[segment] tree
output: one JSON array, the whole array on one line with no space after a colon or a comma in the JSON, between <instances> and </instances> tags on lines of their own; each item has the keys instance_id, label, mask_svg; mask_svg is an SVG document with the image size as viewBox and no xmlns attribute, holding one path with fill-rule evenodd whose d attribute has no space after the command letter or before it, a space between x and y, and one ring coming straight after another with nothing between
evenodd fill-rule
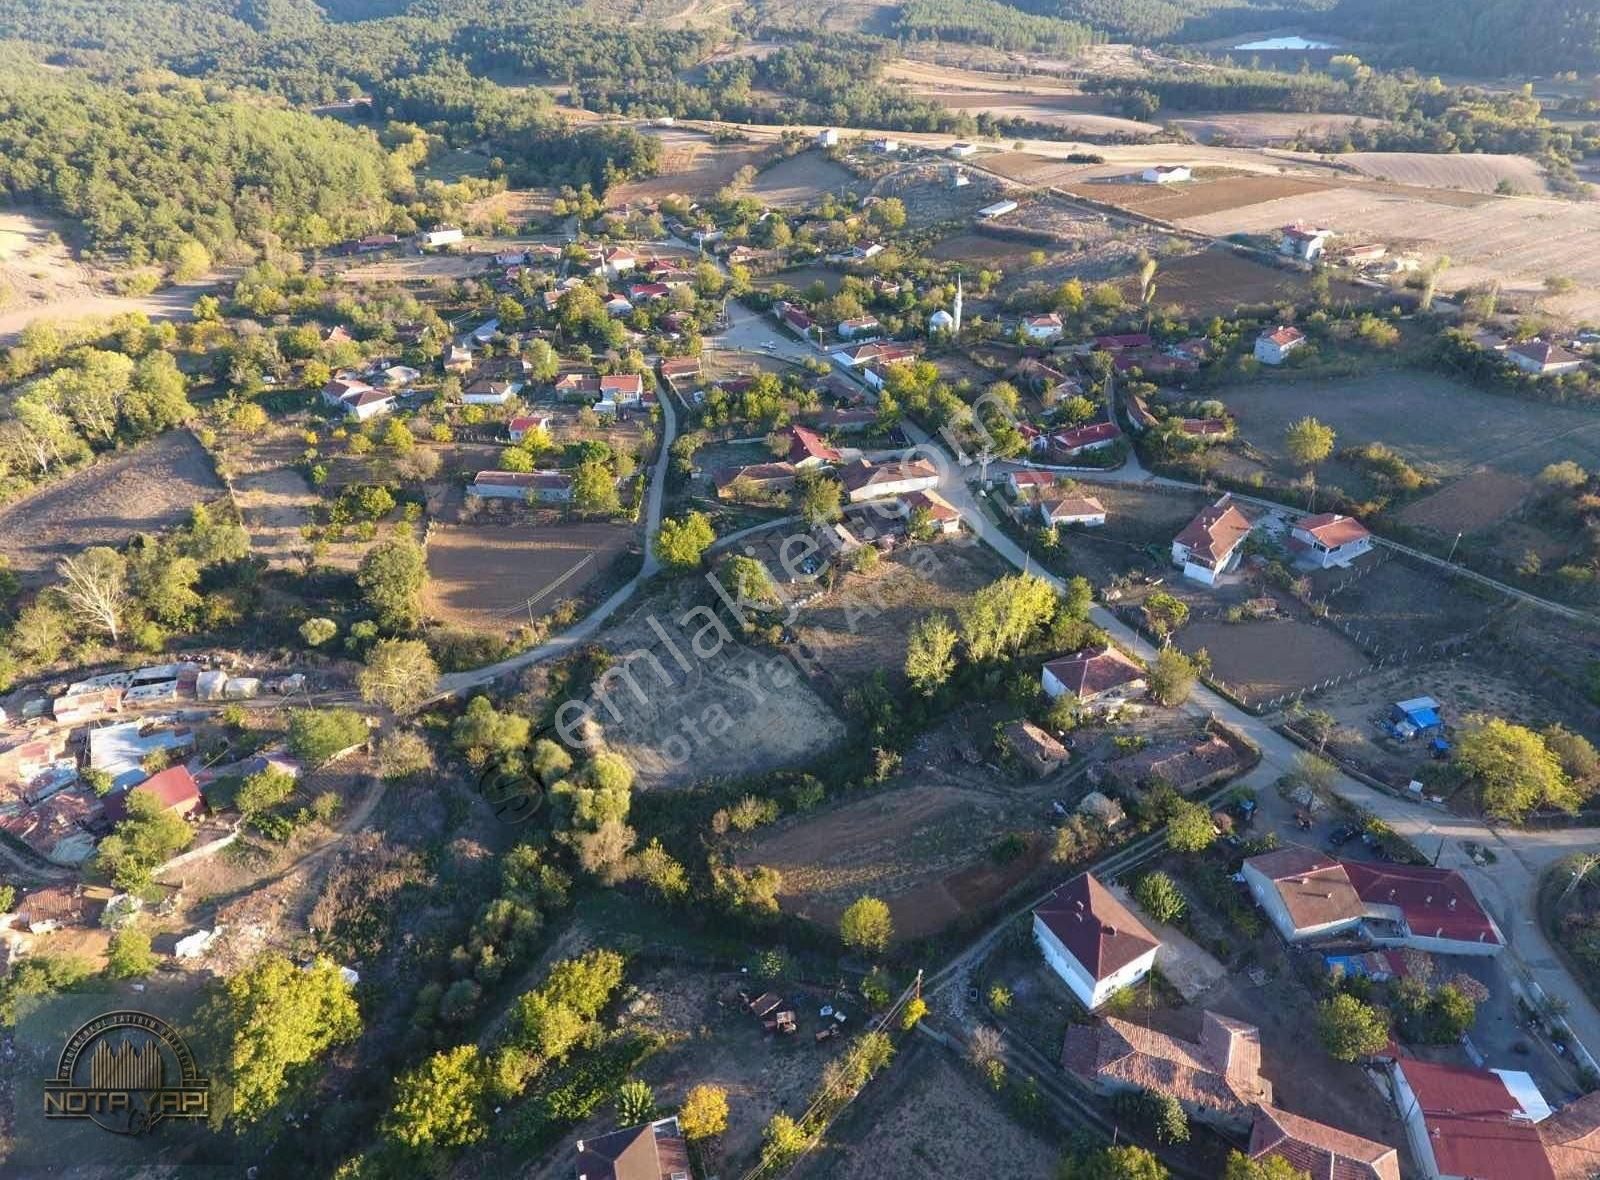
<instances>
[{"instance_id":1,"label":"tree","mask_svg":"<svg viewBox=\"0 0 1600 1180\"><path fill-rule=\"evenodd\" d=\"M259 815L283 803L292 795L296 784L295 777L286 771L273 767L269 767L245 778L235 797L235 806L246 817Z\"/></svg>"},{"instance_id":2,"label":"tree","mask_svg":"<svg viewBox=\"0 0 1600 1180\"><path fill-rule=\"evenodd\" d=\"M487 696L479 695L472 698L463 714L451 727L451 743L465 754L470 765L481 766L493 759L515 754L528 744L531 726L530 720L514 713L497 711Z\"/></svg>"},{"instance_id":3,"label":"tree","mask_svg":"<svg viewBox=\"0 0 1600 1180\"><path fill-rule=\"evenodd\" d=\"M1538 733L1502 719L1478 716L1468 717L1456 739L1455 762L1477 789L1484 812L1496 818L1519 822L1538 807L1548 806L1574 812L1582 803L1582 792L1575 787L1557 756Z\"/></svg>"},{"instance_id":4,"label":"tree","mask_svg":"<svg viewBox=\"0 0 1600 1180\"><path fill-rule=\"evenodd\" d=\"M706 551L715 540L715 533L708 517L699 512L690 512L684 518L663 520L654 546L657 557L670 569L681 571L698 568Z\"/></svg>"},{"instance_id":5,"label":"tree","mask_svg":"<svg viewBox=\"0 0 1600 1180\"><path fill-rule=\"evenodd\" d=\"M842 485L829 474L809 470L798 475L796 485L796 507L809 524L823 524L838 519L842 506Z\"/></svg>"},{"instance_id":6,"label":"tree","mask_svg":"<svg viewBox=\"0 0 1600 1180\"><path fill-rule=\"evenodd\" d=\"M729 1107L727 1092L723 1087L709 1084L699 1084L689 1090L678 1113L679 1126L685 1137L692 1141L710 1138L723 1134L728 1127Z\"/></svg>"},{"instance_id":7,"label":"tree","mask_svg":"<svg viewBox=\"0 0 1600 1180\"><path fill-rule=\"evenodd\" d=\"M422 614L420 593L426 577L426 560L421 547L410 535L399 535L376 545L364 556L358 568L357 580L367 604L373 611L380 626L392 632L410 631L420 623Z\"/></svg>"},{"instance_id":8,"label":"tree","mask_svg":"<svg viewBox=\"0 0 1600 1180\"><path fill-rule=\"evenodd\" d=\"M303 641L310 647L317 647L337 636L338 626L333 620L321 617L315 617L305 621L298 630Z\"/></svg>"},{"instance_id":9,"label":"tree","mask_svg":"<svg viewBox=\"0 0 1600 1180\"><path fill-rule=\"evenodd\" d=\"M488 1133L484 1110L487 1087L486 1071L477 1045L468 1043L433 1055L423 1065L396 1079L396 1100L385 1125L386 1133L397 1142L414 1150L463 1147L479 1141Z\"/></svg>"},{"instance_id":10,"label":"tree","mask_svg":"<svg viewBox=\"0 0 1600 1180\"><path fill-rule=\"evenodd\" d=\"M368 737L368 727L360 714L348 709L297 709L290 712L288 731L288 746L295 757L311 766L320 766L336 754L365 742Z\"/></svg>"},{"instance_id":11,"label":"tree","mask_svg":"<svg viewBox=\"0 0 1600 1180\"><path fill-rule=\"evenodd\" d=\"M112 934L108 945L106 974L112 979L129 979L143 977L154 971L157 965L157 958L152 952L150 935L139 928L129 925Z\"/></svg>"},{"instance_id":12,"label":"tree","mask_svg":"<svg viewBox=\"0 0 1600 1180\"><path fill-rule=\"evenodd\" d=\"M1589 740L1558 723L1553 723L1540 732L1547 748L1558 760L1564 772L1584 797L1592 793L1600 779L1600 754Z\"/></svg>"},{"instance_id":13,"label":"tree","mask_svg":"<svg viewBox=\"0 0 1600 1180\"><path fill-rule=\"evenodd\" d=\"M770 1170L777 1170L796 1159L805 1149L810 1139L802 1125L786 1114L780 1113L773 1116L764 1130L764 1142L761 1155L762 1166Z\"/></svg>"},{"instance_id":14,"label":"tree","mask_svg":"<svg viewBox=\"0 0 1600 1180\"><path fill-rule=\"evenodd\" d=\"M1202 804L1180 800L1174 804L1167 824L1167 840L1169 847L1178 852L1190 853L1199 852L1210 846L1216 838L1216 832L1209 813Z\"/></svg>"},{"instance_id":15,"label":"tree","mask_svg":"<svg viewBox=\"0 0 1600 1180\"><path fill-rule=\"evenodd\" d=\"M1149 695L1160 704L1171 707L1181 704L1187 699L1198 677L1198 670L1193 659L1174 647L1168 647L1161 650L1149 666L1146 677Z\"/></svg>"},{"instance_id":16,"label":"tree","mask_svg":"<svg viewBox=\"0 0 1600 1180\"><path fill-rule=\"evenodd\" d=\"M1182 916L1186 909L1187 902L1169 875L1157 871L1146 874L1140 878L1134 889L1135 900L1157 922L1170 924Z\"/></svg>"},{"instance_id":17,"label":"tree","mask_svg":"<svg viewBox=\"0 0 1600 1180\"><path fill-rule=\"evenodd\" d=\"M947 682L955 667L955 649L959 635L944 614L931 614L920 619L911 627L905 662L905 674L912 687L925 696L932 696Z\"/></svg>"},{"instance_id":18,"label":"tree","mask_svg":"<svg viewBox=\"0 0 1600 1180\"><path fill-rule=\"evenodd\" d=\"M719 580L734 600L776 606L779 602L778 593L770 572L765 564L758 559L741 555L730 557L723 561L718 572Z\"/></svg>"},{"instance_id":19,"label":"tree","mask_svg":"<svg viewBox=\"0 0 1600 1180\"><path fill-rule=\"evenodd\" d=\"M1297 1169L1280 1155L1265 1155L1255 1160L1236 1150L1231 1152L1225 1166L1223 1180L1310 1180L1309 1172Z\"/></svg>"},{"instance_id":20,"label":"tree","mask_svg":"<svg viewBox=\"0 0 1600 1180\"><path fill-rule=\"evenodd\" d=\"M844 944L872 953L881 953L887 946L892 936L892 921L888 905L881 900L870 896L864 896L859 898L846 909L840 918L840 934Z\"/></svg>"},{"instance_id":21,"label":"tree","mask_svg":"<svg viewBox=\"0 0 1600 1180\"><path fill-rule=\"evenodd\" d=\"M657 1108L654 1091L645 1081L633 1079L623 1083L618 1089L616 1100L618 1124L623 1127L637 1126L650 1121L655 1117Z\"/></svg>"},{"instance_id":22,"label":"tree","mask_svg":"<svg viewBox=\"0 0 1600 1180\"><path fill-rule=\"evenodd\" d=\"M1144 603L1144 611L1153 631L1159 636L1164 638L1174 631L1182 627L1190 614L1188 605L1171 594L1162 591L1151 595Z\"/></svg>"},{"instance_id":23,"label":"tree","mask_svg":"<svg viewBox=\"0 0 1600 1180\"><path fill-rule=\"evenodd\" d=\"M367 663L358 676L358 685L364 701L381 703L400 715L412 712L432 695L439 678L439 670L426 644L419 640L384 639L378 642L368 656Z\"/></svg>"},{"instance_id":24,"label":"tree","mask_svg":"<svg viewBox=\"0 0 1600 1180\"><path fill-rule=\"evenodd\" d=\"M571 754L562 746L547 738L540 738L535 742L531 756L530 767L547 787L558 780L570 770L573 764Z\"/></svg>"},{"instance_id":25,"label":"tree","mask_svg":"<svg viewBox=\"0 0 1600 1180\"><path fill-rule=\"evenodd\" d=\"M1334 430L1309 415L1292 424L1287 430L1285 436L1286 450L1291 461L1295 466L1304 468L1309 472L1329 457L1332 452L1336 436Z\"/></svg>"},{"instance_id":26,"label":"tree","mask_svg":"<svg viewBox=\"0 0 1600 1180\"><path fill-rule=\"evenodd\" d=\"M1316 1022L1318 1035L1326 1051L1337 1060L1351 1062L1381 1051L1388 1045L1390 1037L1388 1024L1382 1012L1350 995L1340 993L1323 1002L1318 1008Z\"/></svg>"},{"instance_id":27,"label":"tree","mask_svg":"<svg viewBox=\"0 0 1600 1180\"><path fill-rule=\"evenodd\" d=\"M432 749L424 736L410 730L396 730L384 736L377 745L376 757L380 776L390 782L416 777L434 769L435 763Z\"/></svg>"},{"instance_id":28,"label":"tree","mask_svg":"<svg viewBox=\"0 0 1600 1180\"><path fill-rule=\"evenodd\" d=\"M1069 1170L1070 1180L1168 1180L1169 1173L1153 1153L1143 1148L1132 1146L1116 1146L1102 1149L1089 1155Z\"/></svg>"},{"instance_id":29,"label":"tree","mask_svg":"<svg viewBox=\"0 0 1600 1180\"><path fill-rule=\"evenodd\" d=\"M983 587L959 605L957 613L963 641L972 660L982 662L996 659L1014 652L1054 617L1056 606L1055 592L1049 583L1034 575L1020 574L1006 577Z\"/></svg>"},{"instance_id":30,"label":"tree","mask_svg":"<svg viewBox=\"0 0 1600 1180\"><path fill-rule=\"evenodd\" d=\"M615 515L621 511L621 502L614 473L606 461L591 459L579 464L572 476L572 491L574 507L580 512L604 515Z\"/></svg>"},{"instance_id":31,"label":"tree","mask_svg":"<svg viewBox=\"0 0 1600 1180\"><path fill-rule=\"evenodd\" d=\"M910 999L902 1010L900 1023L902 1030L908 1031L914 1028L927 1014L929 1009L926 1000L918 996Z\"/></svg>"},{"instance_id":32,"label":"tree","mask_svg":"<svg viewBox=\"0 0 1600 1180\"><path fill-rule=\"evenodd\" d=\"M194 837L193 830L176 814L163 810L158 800L144 792L132 791L127 800L128 817L120 822L112 833L103 840L96 851L96 863L121 890L138 890L149 884L154 869L191 843Z\"/></svg>"},{"instance_id":33,"label":"tree","mask_svg":"<svg viewBox=\"0 0 1600 1180\"><path fill-rule=\"evenodd\" d=\"M64 582L58 590L73 616L92 630L104 633L113 643L118 640L122 617L128 601L126 561L116 550L104 547L93 547L76 556L59 561L55 569Z\"/></svg>"},{"instance_id":34,"label":"tree","mask_svg":"<svg viewBox=\"0 0 1600 1180\"><path fill-rule=\"evenodd\" d=\"M333 961L320 957L304 970L282 955L270 954L228 978L205 1023L220 1030L226 1049L224 1072L232 1102L232 1112L242 1123L252 1123L269 1113L304 1069L329 1049L352 1040L361 1032L361 1017L350 987Z\"/></svg>"},{"instance_id":35,"label":"tree","mask_svg":"<svg viewBox=\"0 0 1600 1180\"><path fill-rule=\"evenodd\" d=\"M211 255L201 243L192 239L186 239L178 244L172 252L171 265L171 272L173 280L180 283L190 282L203 276L210 270L212 263Z\"/></svg>"}]
</instances>

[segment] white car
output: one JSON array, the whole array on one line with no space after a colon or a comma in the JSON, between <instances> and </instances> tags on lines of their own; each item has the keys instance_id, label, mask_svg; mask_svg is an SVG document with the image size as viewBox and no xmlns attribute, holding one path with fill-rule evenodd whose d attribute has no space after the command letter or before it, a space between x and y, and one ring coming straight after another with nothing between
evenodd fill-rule
<instances>
[{"instance_id":1,"label":"white car","mask_svg":"<svg viewBox=\"0 0 1600 1180\"><path fill-rule=\"evenodd\" d=\"M706 398L705 392L702 390L697 390L693 392L692 396L694 403L698 405L704 403Z\"/></svg>"},{"instance_id":2,"label":"white car","mask_svg":"<svg viewBox=\"0 0 1600 1180\"><path fill-rule=\"evenodd\" d=\"M761 346L765 351L774 352L777 350L777 346L775 342L771 341L767 341Z\"/></svg>"}]
</instances>

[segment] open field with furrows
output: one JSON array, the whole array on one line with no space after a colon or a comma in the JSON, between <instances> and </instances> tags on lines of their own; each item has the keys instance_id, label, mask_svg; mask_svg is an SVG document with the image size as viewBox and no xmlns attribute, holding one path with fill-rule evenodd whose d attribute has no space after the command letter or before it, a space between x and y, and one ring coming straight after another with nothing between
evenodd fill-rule
<instances>
[{"instance_id":1,"label":"open field with furrows","mask_svg":"<svg viewBox=\"0 0 1600 1180\"><path fill-rule=\"evenodd\" d=\"M396 246L386 255L376 259L334 264L338 281L355 284L453 280L482 274L492 266L492 258L483 255L438 253L420 254L414 247Z\"/></svg>"},{"instance_id":2,"label":"open field with furrows","mask_svg":"<svg viewBox=\"0 0 1600 1180\"><path fill-rule=\"evenodd\" d=\"M1237 416L1241 438L1268 455L1281 474L1292 472L1284 450L1284 431L1294 422L1310 414L1336 430L1338 449L1381 441L1444 482L1460 478L1481 467L1527 477L1560 460L1572 459L1590 470L1600 465L1600 417L1585 409L1542 404L1493 395L1431 373L1398 371L1351 379L1263 382L1225 388L1214 393ZM1326 466L1318 477L1333 484L1355 478L1336 461Z\"/></svg>"},{"instance_id":3,"label":"open field with furrows","mask_svg":"<svg viewBox=\"0 0 1600 1180\"><path fill-rule=\"evenodd\" d=\"M1578 317L1600 315L1600 204L1525 198L1504 198L1376 184L1347 184L1321 192L1283 197L1231 211L1184 217L1184 227L1221 236L1236 233L1269 233L1295 221L1331 227L1350 240L1384 242L1392 253L1411 253L1425 260L1447 255L1452 261L1444 283L1451 290L1495 279L1517 292L1541 292L1544 279L1555 274L1575 279L1580 290L1543 304L1551 312Z\"/></svg>"},{"instance_id":4,"label":"open field with furrows","mask_svg":"<svg viewBox=\"0 0 1600 1180\"><path fill-rule=\"evenodd\" d=\"M1430 529L1442 535L1473 533L1502 525L1506 517L1520 507L1534 490L1533 480L1517 474L1489 469L1479 469L1407 505L1399 514L1399 519L1407 524Z\"/></svg>"},{"instance_id":5,"label":"open field with furrows","mask_svg":"<svg viewBox=\"0 0 1600 1180\"><path fill-rule=\"evenodd\" d=\"M1489 620L1493 613L1504 608L1504 600L1486 589L1440 576L1429 569L1397 557L1387 557L1376 567L1331 596L1328 605L1332 616L1360 632L1366 642L1385 652L1448 639L1473 631ZM1318 577L1338 580L1342 575L1332 572ZM1362 558L1364 564L1374 559Z\"/></svg>"},{"instance_id":6,"label":"open field with furrows","mask_svg":"<svg viewBox=\"0 0 1600 1180\"><path fill-rule=\"evenodd\" d=\"M953 538L892 553L866 574L843 577L833 591L804 608L796 628L801 644L820 665L824 677L843 693L881 668L892 681L902 677L908 632L917 619L938 609L950 612L968 595L1009 571L991 551L971 540Z\"/></svg>"},{"instance_id":7,"label":"open field with furrows","mask_svg":"<svg viewBox=\"0 0 1600 1180\"><path fill-rule=\"evenodd\" d=\"M800 1180L922 1180L930 1176L964 1176L1043 1177L1052 1175L1062 1152L1049 1137L1025 1128L1006 1113L996 1096L985 1090L977 1073L948 1051L919 1036L908 1038L899 1052L894 1070L867 1089L830 1131L823 1145L809 1155L793 1174Z\"/></svg>"},{"instance_id":8,"label":"open field with furrows","mask_svg":"<svg viewBox=\"0 0 1600 1180\"><path fill-rule=\"evenodd\" d=\"M1251 146L1263 146L1292 140L1302 133L1317 137L1340 134L1353 126L1376 127L1385 125L1385 121L1354 115L1327 113L1237 112L1187 112L1169 120L1202 143L1225 142ZM1349 156L1339 156L1341 162Z\"/></svg>"},{"instance_id":9,"label":"open field with furrows","mask_svg":"<svg viewBox=\"0 0 1600 1180\"><path fill-rule=\"evenodd\" d=\"M1542 170L1534 160L1523 156L1473 153L1437 154L1408 152L1353 152L1333 156L1333 162L1372 179L1427 188L1452 189L1491 194L1503 183L1509 184L1516 192L1525 195L1544 195L1549 191Z\"/></svg>"},{"instance_id":10,"label":"open field with furrows","mask_svg":"<svg viewBox=\"0 0 1600 1180\"><path fill-rule=\"evenodd\" d=\"M967 914L984 909L1029 873L1041 850L1035 847L1002 864L990 851L995 842L1010 832L1035 828L1038 822L1019 815L1014 800L999 792L923 783L887 789L842 807L776 827L738 855L741 865L768 865L782 874L780 898L783 909L831 930L846 907L865 893L881 898L891 907L896 940L913 939L937 933Z\"/></svg>"},{"instance_id":11,"label":"open field with furrows","mask_svg":"<svg viewBox=\"0 0 1600 1180\"><path fill-rule=\"evenodd\" d=\"M749 195L769 205L781 207L802 207L813 203L826 191L834 194L858 192L863 186L859 178L842 165L830 160L819 151L811 150L779 162L761 173L749 189Z\"/></svg>"},{"instance_id":12,"label":"open field with furrows","mask_svg":"<svg viewBox=\"0 0 1600 1180\"><path fill-rule=\"evenodd\" d=\"M770 146L759 143L716 144L706 134L686 129L644 129L661 140L663 152L658 176L612 187L607 194L607 204L612 206L659 199L671 195L699 198L708 197L729 183L741 167L757 167L770 156Z\"/></svg>"},{"instance_id":13,"label":"open field with furrows","mask_svg":"<svg viewBox=\"0 0 1600 1180\"><path fill-rule=\"evenodd\" d=\"M1161 260L1157 271L1155 303L1163 307L1174 303L1191 315L1232 314L1235 308L1298 302L1310 297L1309 275L1259 262L1220 246L1178 258ZM1329 288L1334 301L1363 305L1374 299L1374 291L1336 280ZM1124 296L1136 302L1137 278L1130 274L1122 284Z\"/></svg>"},{"instance_id":14,"label":"open field with furrows","mask_svg":"<svg viewBox=\"0 0 1600 1180\"><path fill-rule=\"evenodd\" d=\"M0 510L0 551L25 586L39 586L53 579L55 562L91 546L122 547L135 532L158 532L184 522L194 506L218 499L224 493L209 456L189 432L175 430L120 454L109 456Z\"/></svg>"},{"instance_id":15,"label":"open field with furrows","mask_svg":"<svg viewBox=\"0 0 1600 1180\"><path fill-rule=\"evenodd\" d=\"M1327 627L1290 618L1232 623L1207 619L1187 625L1177 634L1176 645L1189 654L1203 648L1211 654L1213 675L1251 705L1364 668L1370 662L1357 646Z\"/></svg>"},{"instance_id":16,"label":"open field with furrows","mask_svg":"<svg viewBox=\"0 0 1600 1180\"><path fill-rule=\"evenodd\" d=\"M512 513L467 524L432 524L427 543L428 578L423 595L426 613L447 623L493 632L507 631L545 615L563 599L575 596L636 539L630 526L605 523L511 523L527 519L528 509ZM528 610L519 609L530 599L542 595Z\"/></svg>"},{"instance_id":17,"label":"open field with furrows","mask_svg":"<svg viewBox=\"0 0 1600 1180\"><path fill-rule=\"evenodd\" d=\"M1324 181L1302 177L1248 175L1196 180L1186 183L1162 185L1123 182L1120 176L1109 180L1081 179L1061 186L1067 191L1096 201L1115 205L1141 215L1173 222L1291 197L1304 197L1324 191L1329 185Z\"/></svg>"}]
</instances>

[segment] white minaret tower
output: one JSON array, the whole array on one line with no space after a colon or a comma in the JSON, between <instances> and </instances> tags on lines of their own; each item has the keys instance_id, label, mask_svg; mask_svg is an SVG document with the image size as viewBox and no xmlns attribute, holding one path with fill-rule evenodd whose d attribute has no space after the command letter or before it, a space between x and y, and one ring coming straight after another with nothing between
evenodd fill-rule
<instances>
[{"instance_id":1,"label":"white minaret tower","mask_svg":"<svg viewBox=\"0 0 1600 1180\"><path fill-rule=\"evenodd\" d=\"M958 338L962 329L963 307L963 297L961 281L961 277L958 272L957 291L954 298L953 309L953 325L952 334L953 338Z\"/></svg>"}]
</instances>

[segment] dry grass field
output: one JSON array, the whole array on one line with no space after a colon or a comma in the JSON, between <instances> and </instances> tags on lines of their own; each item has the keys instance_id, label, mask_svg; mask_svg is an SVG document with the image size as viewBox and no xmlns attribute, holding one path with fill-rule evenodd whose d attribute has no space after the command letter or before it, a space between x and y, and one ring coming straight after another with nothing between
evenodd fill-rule
<instances>
[{"instance_id":1,"label":"dry grass field","mask_svg":"<svg viewBox=\"0 0 1600 1180\"><path fill-rule=\"evenodd\" d=\"M534 618L547 614L561 600L572 596L605 571L611 561L634 541L634 530L628 526L603 523L500 523L493 518L470 524L432 524L427 543L428 580L423 594L426 613L449 624L490 631L506 631L531 620L517 608L565 576L565 580L532 607Z\"/></svg>"},{"instance_id":2,"label":"dry grass field","mask_svg":"<svg viewBox=\"0 0 1600 1180\"><path fill-rule=\"evenodd\" d=\"M0 510L0 550L25 586L37 586L52 580L55 562L91 546L123 546L136 531L157 532L182 523L195 505L215 501L223 492L209 456L187 431L173 431L121 454L113 455Z\"/></svg>"},{"instance_id":3,"label":"dry grass field","mask_svg":"<svg viewBox=\"0 0 1600 1180\"><path fill-rule=\"evenodd\" d=\"M1235 308L1300 301L1308 297L1309 284L1307 275L1255 261L1223 248L1215 248L1161 262L1157 273L1156 302L1162 306L1177 304L1190 315L1231 314ZM1334 299L1360 305L1372 301L1373 291L1336 281L1331 288ZM1123 284L1125 297L1136 299L1137 279L1130 275Z\"/></svg>"},{"instance_id":4,"label":"dry grass field","mask_svg":"<svg viewBox=\"0 0 1600 1180\"><path fill-rule=\"evenodd\" d=\"M299 530L314 522L319 495L296 468L306 444L293 429L281 428L250 437L224 436L228 463L233 471L233 485L243 524L250 535L253 552L277 569L295 565L310 548ZM356 545L331 545L319 561L336 567L352 568L360 556Z\"/></svg>"},{"instance_id":5,"label":"dry grass field","mask_svg":"<svg viewBox=\"0 0 1600 1180\"><path fill-rule=\"evenodd\" d=\"M607 194L607 204L612 206L659 199L672 195L699 198L709 197L731 181L740 168L747 166L759 167L770 155L770 146L760 143L715 144L705 133L679 128L646 129L662 141L663 154L658 176L613 187Z\"/></svg>"},{"instance_id":6,"label":"dry grass field","mask_svg":"<svg viewBox=\"0 0 1600 1180\"><path fill-rule=\"evenodd\" d=\"M422 281L445 281L480 275L489 268L493 260L483 255L434 253L423 255L406 248L406 252L369 261L361 261L337 268L337 279L342 282L356 284Z\"/></svg>"},{"instance_id":7,"label":"dry grass field","mask_svg":"<svg viewBox=\"0 0 1600 1180\"><path fill-rule=\"evenodd\" d=\"M1210 144L1220 142L1250 146L1266 146L1293 139L1303 132L1313 136L1325 136L1339 133L1356 124L1371 127L1384 125L1382 120L1366 119L1356 115L1265 112L1198 112L1186 114L1170 121L1202 143ZM1340 156L1342 162L1350 157Z\"/></svg>"},{"instance_id":8,"label":"dry grass field","mask_svg":"<svg viewBox=\"0 0 1600 1180\"><path fill-rule=\"evenodd\" d=\"M1532 480L1511 472L1483 469L1469 473L1458 480L1406 506L1399 514L1399 519L1407 524L1430 529L1441 535L1452 535L1458 532L1473 533L1499 524L1526 501L1534 487Z\"/></svg>"},{"instance_id":9,"label":"dry grass field","mask_svg":"<svg viewBox=\"0 0 1600 1180\"><path fill-rule=\"evenodd\" d=\"M860 180L845 167L828 159L818 151L808 151L779 162L761 173L748 191L751 196L769 205L781 207L802 207L813 203L826 191L834 194L858 192L863 186Z\"/></svg>"},{"instance_id":10,"label":"dry grass field","mask_svg":"<svg viewBox=\"0 0 1600 1180\"><path fill-rule=\"evenodd\" d=\"M1069 192L1146 216L1174 222L1273 201L1321 193L1330 186L1323 181L1302 177L1245 175L1164 186L1083 180L1061 186Z\"/></svg>"},{"instance_id":11,"label":"dry grass field","mask_svg":"<svg viewBox=\"0 0 1600 1180\"><path fill-rule=\"evenodd\" d=\"M1358 152L1336 155L1334 162L1376 180L1435 189L1449 189L1492 194L1503 181L1522 195L1546 195L1548 188L1542 170L1534 160L1523 156L1482 154L1439 154L1396 152Z\"/></svg>"}]
</instances>

